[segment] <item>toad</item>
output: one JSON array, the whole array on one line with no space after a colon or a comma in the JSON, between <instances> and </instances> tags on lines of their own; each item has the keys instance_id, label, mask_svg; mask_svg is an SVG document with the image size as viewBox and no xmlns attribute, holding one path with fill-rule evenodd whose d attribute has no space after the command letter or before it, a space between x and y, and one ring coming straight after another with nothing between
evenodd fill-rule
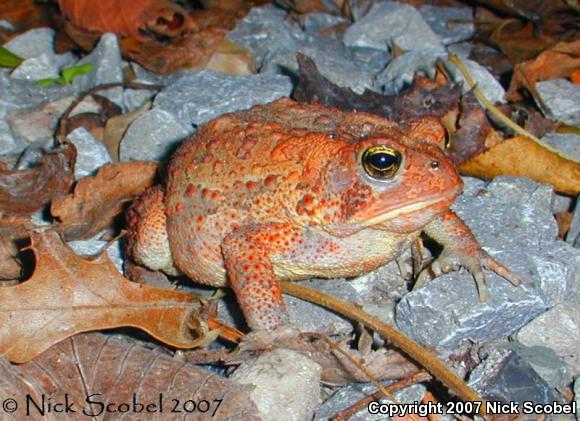
<instances>
[{"instance_id":1,"label":"toad","mask_svg":"<svg viewBox=\"0 0 580 421\"><path fill-rule=\"evenodd\" d=\"M165 187L152 188L139 198L128 211L128 252L138 264L173 275L185 274L197 282L214 286L232 286L250 329L271 330L290 324L280 288L280 280L301 280L314 277L354 277L370 271L401 254L423 232L445 248L430 267L436 275L463 267L474 276L482 300L488 298L482 268L492 270L517 285L520 279L482 250L468 227L449 207L461 192L462 182L451 161L445 156L440 147L445 137L445 129L435 117L424 117L400 124L371 114L343 111L281 99L272 103L224 115L201 126L195 135L181 145L170 161Z\"/></svg>"}]
</instances>

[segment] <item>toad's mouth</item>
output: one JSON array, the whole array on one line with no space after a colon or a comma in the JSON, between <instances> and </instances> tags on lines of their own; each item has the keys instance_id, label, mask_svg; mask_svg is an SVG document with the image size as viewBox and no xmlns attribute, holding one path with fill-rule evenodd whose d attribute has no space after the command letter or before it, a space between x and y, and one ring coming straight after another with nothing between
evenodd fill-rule
<instances>
[{"instance_id":1,"label":"toad's mouth","mask_svg":"<svg viewBox=\"0 0 580 421\"><path fill-rule=\"evenodd\" d=\"M378 225L392 220L396 218L405 216L411 214L417 214L428 209L435 211L438 207L437 205L449 206L454 201L458 194L454 189L445 194L422 200L419 202L413 203L388 211L367 219L361 222L361 225L366 227Z\"/></svg>"}]
</instances>

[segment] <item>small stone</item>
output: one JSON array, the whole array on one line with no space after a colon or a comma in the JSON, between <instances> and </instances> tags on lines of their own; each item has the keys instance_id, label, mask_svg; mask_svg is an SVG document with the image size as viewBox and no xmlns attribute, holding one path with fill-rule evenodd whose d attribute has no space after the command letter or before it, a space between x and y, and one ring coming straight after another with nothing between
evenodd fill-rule
<instances>
[{"instance_id":1,"label":"small stone","mask_svg":"<svg viewBox=\"0 0 580 421\"><path fill-rule=\"evenodd\" d=\"M472 8L465 8L443 7L429 5L425 5L418 8L421 16L439 38L444 45L455 43L469 39L474 35L475 30L473 22L473 12Z\"/></svg>"},{"instance_id":2,"label":"small stone","mask_svg":"<svg viewBox=\"0 0 580 421\"><path fill-rule=\"evenodd\" d=\"M338 86L347 87L358 93L362 93L366 89L372 88L373 80L373 75L367 67L366 62L355 57L352 50L346 47L338 41L328 37L311 36L293 51L281 51L266 57L261 73L268 73L290 74L298 78L298 67L296 59L296 52L300 52L313 59L322 75ZM385 59L383 65L388 61L388 54L384 53Z\"/></svg>"},{"instance_id":3,"label":"small stone","mask_svg":"<svg viewBox=\"0 0 580 421\"><path fill-rule=\"evenodd\" d=\"M89 73L79 76L74 80L74 84L79 91L86 91L98 85L113 83L119 83L123 81L122 63L119 45L115 34L107 33L102 35L97 45L92 52L76 63L78 65L89 63L94 65ZM123 91L121 87L98 91L100 95L106 97L123 108Z\"/></svg>"},{"instance_id":4,"label":"small stone","mask_svg":"<svg viewBox=\"0 0 580 421\"><path fill-rule=\"evenodd\" d=\"M19 35L2 46L18 56L26 59L31 58L38 57L44 54L54 54L54 46L55 30L48 28L36 28Z\"/></svg>"},{"instance_id":5,"label":"small stone","mask_svg":"<svg viewBox=\"0 0 580 421\"><path fill-rule=\"evenodd\" d=\"M546 346L554 350L571 368L575 375L580 375L580 304L577 300L563 303L556 306L534 319L520 330L517 335L517 340L527 346Z\"/></svg>"},{"instance_id":6,"label":"small stone","mask_svg":"<svg viewBox=\"0 0 580 421\"><path fill-rule=\"evenodd\" d=\"M572 219L569 230L565 238L566 242L572 245L577 248L580 248L580 206L577 200L575 208L572 215Z\"/></svg>"},{"instance_id":7,"label":"small stone","mask_svg":"<svg viewBox=\"0 0 580 421\"><path fill-rule=\"evenodd\" d=\"M331 311L324 308L291 296L285 296L284 298L290 319L294 325L299 326L300 330L304 332L325 332L331 334L344 334L348 335L353 329L352 323L343 317ZM341 279L336 280L322 279L301 282L301 286L309 287L317 291L334 296L347 302L359 303L357 294L348 281Z\"/></svg>"},{"instance_id":8,"label":"small stone","mask_svg":"<svg viewBox=\"0 0 580 421\"><path fill-rule=\"evenodd\" d=\"M425 22L418 11L412 6L391 1L376 2L366 15L351 25L345 32L343 39L346 46L369 47L384 50L390 50L394 45L405 51L412 51L428 49L435 49L445 54L443 45L437 36Z\"/></svg>"},{"instance_id":9,"label":"small stone","mask_svg":"<svg viewBox=\"0 0 580 421\"><path fill-rule=\"evenodd\" d=\"M240 384L247 384L255 386L250 395L263 419L276 419L292 421L299 421L311 419L315 409L319 405L321 367L316 363L298 352L286 349L276 349L270 352L261 353L256 359L243 363L230 378Z\"/></svg>"},{"instance_id":10,"label":"small stone","mask_svg":"<svg viewBox=\"0 0 580 421\"><path fill-rule=\"evenodd\" d=\"M122 274L123 272L123 262L122 253L123 255L122 247L119 240L112 242L100 240L96 239L101 235L97 235L95 238L84 240L67 241L67 245L72 248L77 255L84 256L96 256L101 254L106 247L107 254L118 271Z\"/></svg>"},{"instance_id":11,"label":"small stone","mask_svg":"<svg viewBox=\"0 0 580 421\"><path fill-rule=\"evenodd\" d=\"M26 147L27 144L16 138L13 135L7 122L1 119L0 120L0 149L2 155L7 155L22 152ZM5 159L0 159L3 161Z\"/></svg>"},{"instance_id":12,"label":"small stone","mask_svg":"<svg viewBox=\"0 0 580 421\"><path fill-rule=\"evenodd\" d=\"M275 53L281 52L289 52L295 50L305 38L305 34L297 24L286 20L287 12L270 4L259 7L253 7L247 15L242 19L238 20L234 29L228 33L228 38L234 42L251 51L255 56L257 69L261 69L266 57Z\"/></svg>"},{"instance_id":13,"label":"small stone","mask_svg":"<svg viewBox=\"0 0 580 421\"><path fill-rule=\"evenodd\" d=\"M289 96L293 87L289 77L280 75L261 74L246 76L233 76L207 70L198 73L185 75L158 94L154 102L154 107L160 108L173 114L185 126L202 124L226 113L250 108L254 105L267 103L283 97Z\"/></svg>"},{"instance_id":14,"label":"small stone","mask_svg":"<svg viewBox=\"0 0 580 421\"><path fill-rule=\"evenodd\" d=\"M539 404L547 404L557 400L551 388L525 360L514 352L504 350L491 355L471 372L469 384L477 390L489 401L516 402L521 405L525 402L530 401Z\"/></svg>"},{"instance_id":15,"label":"small stone","mask_svg":"<svg viewBox=\"0 0 580 421\"><path fill-rule=\"evenodd\" d=\"M580 161L580 135L576 134L568 133L549 133L542 137L541 140L565 156L568 156L577 161Z\"/></svg>"},{"instance_id":16,"label":"small stone","mask_svg":"<svg viewBox=\"0 0 580 421\"><path fill-rule=\"evenodd\" d=\"M341 16L332 15L327 13L317 12L307 14L304 18L304 29L307 34L318 35L326 29L338 24L350 22L345 18Z\"/></svg>"},{"instance_id":17,"label":"small stone","mask_svg":"<svg viewBox=\"0 0 580 421\"><path fill-rule=\"evenodd\" d=\"M416 72L431 77L435 75L436 67L436 63L439 59L452 77L453 82L458 83L463 82L463 91L466 92L470 89L463 77L456 67L447 60L447 53L430 49L432 50L413 51L405 54L392 60L384 70L376 76L375 88L388 95L396 95L405 87L410 85ZM481 90L487 98L493 103L497 102L501 103L505 102L504 96L506 92L501 85L495 78L486 68L471 60L465 59L461 59Z\"/></svg>"},{"instance_id":18,"label":"small stone","mask_svg":"<svg viewBox=\"0 0 580 421\"><path fill-rule=\"evenodd\" d=\"M53 55L43 54L42 55L24 60L21 64L12 71L10 77L16 79L22 79L32 81L36 81L44 79L57 78L59 74L58 66Z\"/></svg>"},{"instance_id":19,"label":"small stone","mask_svg":"<svg viewBox=\"0 0 580 421\"><path fill-rule=\"evenodd\" d=\"M536 83L536 89L539 94L543 104L545 105L545 114L549 117L563 122L572 126L576 126L580 125L580 85L573 83L566 79L553 79L555 80L541 81ZM542 103L538 103L539 107L543 107Z\"/></svg>"},{"instance_id":20,"label":"small stone","mask_svg":"<svg viewBox=\"0 0 580 421\"><path fill-rule=\"evenodd\" d=\"M161 109L154 109L146 112L137 118L128 128L121 142L120 149L120 161L141 160L151 160L162 161L168 158L171 153L175 150L176 145L192 134L193 130L190 125L187 127L183 125L170 113Z\"/></svg>"},{"instance_id":21,"label":"small stone","mask_svg":"<svg viewBox=\"0 0 580 421\"><path fill-rule=\"evenodd\" d=\"M95 171L103 165L112 161L107 149L103 143L96 140L87 130L82 127L79 127L70 133L67 137L75 146L77 150L77 155L75 167L75 180L78 180L88 175L92 175Z\"/></svg>"}]
</instances>

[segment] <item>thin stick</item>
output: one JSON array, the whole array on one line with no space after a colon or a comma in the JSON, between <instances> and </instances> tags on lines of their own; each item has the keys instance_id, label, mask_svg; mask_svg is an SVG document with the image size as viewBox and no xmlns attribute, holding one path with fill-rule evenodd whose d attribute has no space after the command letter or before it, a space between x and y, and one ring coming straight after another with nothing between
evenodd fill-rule
<instances>
[{"instance_id":1,"label":"thin stick","mask_svg":"<svg viewBox=\"0 0 580 421\"><path fill-rule=\"evenodd\" d=\"M354 305L295 283L289 282L282 282L282 291L289 294L321 306L328 308L363 324L367 327L375 331L382 337L390 341L398 348L413 359L449 388L463 400L481 402L480 413L485 416L485 401L461 379L434 356L423 348L417 343L392 327L378 319L364 312Z\"/></svg>"}]
</instances>

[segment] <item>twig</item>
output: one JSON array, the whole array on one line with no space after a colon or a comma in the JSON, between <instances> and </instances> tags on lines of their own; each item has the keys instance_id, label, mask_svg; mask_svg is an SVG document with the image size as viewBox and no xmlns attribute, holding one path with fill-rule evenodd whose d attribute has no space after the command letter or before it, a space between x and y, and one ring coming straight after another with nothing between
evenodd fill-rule
<instances>
[{"instance_id":1,"label":"twig","mask_svg":"<svg viewBox=\"0 0 580 421\"><path fill-rule=\"evenodd\" d=\"M514 122L499 110L495 105L491 103L479 88L465 65L456 54L453 54L448 56L449 61L455 65L462 74L471 89L473 89L474 94L479 101L483 104L485 108L504 124L515 132L523 136L531 139L545 147L542 141Z\"/></svg>"},{"instance_id":2,"label":"twig","mask_svg":"<svg viewBox=\"0 0 580 421\"><path fill-rule=\"evenodd\" d=\"M421 365L435 377L448 387L463 400L481 402L480 413L485 416L485 401L462 380L433 355L424 349L417 343L392 327L378 319L364 312L354 305L295 283L289 282L282 282L282 291L289 294L313 303L330 309L359 322L378 333L382 337L390 341L397 347Z\"/></svg>"}]
</instances>

